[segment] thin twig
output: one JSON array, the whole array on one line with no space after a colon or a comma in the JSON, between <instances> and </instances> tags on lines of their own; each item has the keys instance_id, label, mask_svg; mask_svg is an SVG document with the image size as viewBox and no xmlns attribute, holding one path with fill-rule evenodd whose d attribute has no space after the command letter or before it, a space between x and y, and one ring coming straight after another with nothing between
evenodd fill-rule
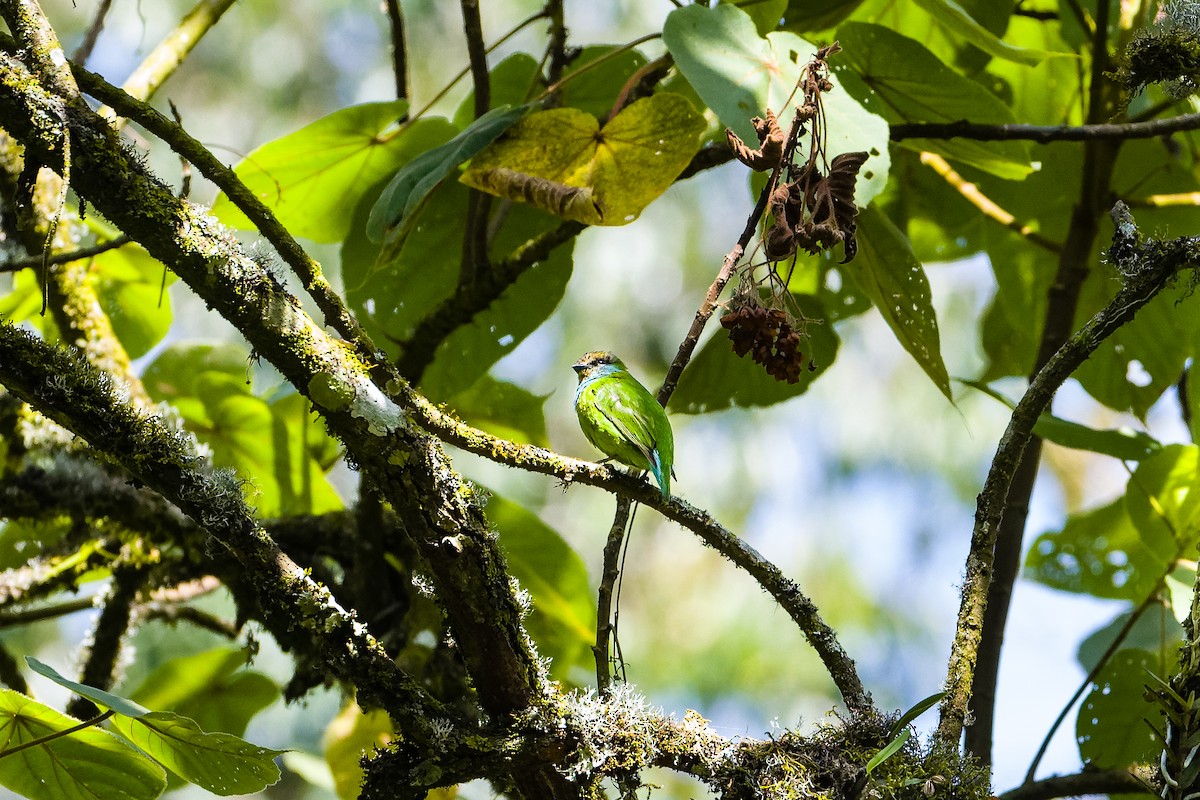
<instances>
[{"instance_id":1,"label":"thin twig","mask_svg":"<svg viewBox=\"0 0 1200 800\"><path fill-rule=\"evenodd\" d=\"M84 729L98 725L116 713L110 709L93 718L66 729L52 733L7 749L0 751L0 759L34 747L39 747L57 739L64 737Z\"/></svg>"},{"instance_id":2,"label":"thin twig","mask_svg":"<svg viewBox=\"0 0 1200 800\"><path fill-rule=\"evenodd\" d=\"M598 593L596 638L593 650L596 665L597 691L604 697L608 694L612 681L610 670L611 648L610 644L613 633L613 593L619 574L619 560L633 502L626 498L619 496L616 513L604 549L600 584Z\"/></svg>"},{"instance_id":3,"label":"thin twig","mask_svg":"<svg viewBox=\"0 0 1200 800\"><path fill-rule=\"evenodd\" d=\"M1200 192L1183 192L1181 193L1157 194L1142 198L1129 199L1125 202L1132 208L1158 208L1200 205Z\"/></svg>"},{"instance_id":4,"label":"thin twig","mask_svg":"<svg viewBox=\"0 0 1200 800\"><path fill-rule=\"evenodd\" d=\"M1032 783L1026 783L998 795L999 800L1053 800L1057 798L1102 795L1145 794L1153 796L1147 775L1144 779L1131 772L1122 770L1094 770L1090 768L1076 774L1052 776Z\"/></svg>"},{"instance_id":5,"label":"thin twig","mask_svg":"<svg viewBox=\"0 0 1200 800\"><path fill-rule=\"evenodd\" d=\"M113 0L100 0L92 21L80 44L71 57L76 63L85 64L94 49L99 36L103 29L107 15Z\"/></svg>"},{"instance_id":6,"label":"thin twig","mask_svg":"<svg viewBox=\"0 0 1200 800\"><path fill-rule=\"evenodd\" d=\"M393 398L411 411L414 421L439 439L498 463L537 473L556 476L565 481L594 486L652 509L694 533L705 543L752 576L797 624L825 665L850 711L857 715L874 713L875 709L857 673L857 668L841 646L834 631L822 620L816 607L795 582L787 578L778 568L705 512L676 497L663 498L658 488L645 481L612 467L567 457L539 447L519 444L492 436L454 419L406 385L390 385L389 389Z\"/></svg>"},{"instance_id":7,"label":"thin twig","mask_svg":"<svg viewBox=\"0 0 1200 800\"><path fill-rule=\"evenodd\" d=\"M567 35L563 6L563 0L547 0L544 10L545 14L550 21L549 33L547 47L548 62L547 71L547 84L553 84L560 80L568 61L568 57L566 49Z\"/></svg>"},{"instance_id":8,"label":"thin twig","mask_svg":"<svg viewBox=\"0 0 1200 800\"><path fill-rule=\"evenodd\" d=\"M985 215L1049 251L1057 253L1061 251L1061 245L1042 235L1030 225L1019 221L1010 213L981 192L977 185L966 180L941 156L925 151L920 154L920 162L930 167L965 198Z\"/></svg>"},{"instance_id":9,"label":"thin twig","mask_svg":"<svg viewBox=\"0 0 1200 800\"><path fill-rule=\"evenodd\" d=\"M44 259L40 256L29 256L8 261L0 262L0 273L14 272L29 268L35 268L41 266L44 260L46 264L53 266L91 258L121 247L132 241L128 236L120 235L108 241L71 251L53 253Z\"/></svg>"},{"instance_id":10,"label":"thin twig","mask_svg":"<svg viewBox=\"0 0 1200 800\"><path fill-rule=\"evenodd\" d=\"M392 62L397 98L406 99L410 97L408 82L407 51L404 17L398 0L385 0L385 12L388 18L392 51Z\"/></svg>"}]
</instances>

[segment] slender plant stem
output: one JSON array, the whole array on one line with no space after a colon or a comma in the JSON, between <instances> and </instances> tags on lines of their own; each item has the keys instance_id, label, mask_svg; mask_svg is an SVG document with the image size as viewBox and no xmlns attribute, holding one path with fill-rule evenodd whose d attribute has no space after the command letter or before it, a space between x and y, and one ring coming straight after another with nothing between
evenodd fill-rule
<instances>
[{"instance_id":1,"label":"slender plant stem","mask_svg":"<svg viewBox=\"0 0 1200 800\"><path fill-rule=\"evenodd\" d=\"M121 247L131 242L128 236L120 235L110 240L86 247L71 251L62 251L53 253L45 260L49 265L54 266L91 258ZM5 262L0 262L0 272L14 272L29 268L35 268L41 265L43 261L42 256L21 258Z\"/></svg>"},{"instance_id":2,"label":"slender plant stem","mask_svg":"<svg viewBox=\"0 0 1200 800\"><path fill-rule=\"evenodd\" d=\"M613 591L619 576L620 557L630 519L633 503L628 498L618 497L616 513L603 552L601 579L598 593L596 639L593 648L595 661L598 693L605 696L609 693L612 681L610 670L611 654L611 641L614 634L613 615Z\"/></svg>"},{"instance_id":3,"label":"slender plant stem","mask_svg":"<svg viewBox=\"0 0 1200 800\"><path fill-rule=\"evenodd\" d=\"M890 133L891 140L898 141L915 138L938 139L964 138L983 141L1028 140L1043 144L1059 141L1125 140L1157 137L1200 128L1200 112L1163 119L1158 119L1141 122L1113 123L1093 123L1077 126L1044 126L1017 124L988 125L964 122L944 123L917 123L892 125Z\"/></svg>"},{"instance_id":4,"label":"slender plant stem","mask_svg":"<svg viewBox=\"0 0 1200 800\"><path fill-rule=\"evenodd\" d=\"M26 742L4 750L0 752L0 759L34 747L42 746L50 742L88 728L96 726L114 715L113 710L108 710L93 718L66 729Z\"/></svg>"},{"instance_id":5,"label":"slender plant stem","mask_svg":"<svg viewBox=\"0 0 1200 800\"><path fill-rule=\"evenodd\" d=\"M397 97L401 99L409 99L407 45L404 19L399 0L385 0L385 12L388 19L392 50L392 60L393 72Z\"/></svg>"}]
</instances>

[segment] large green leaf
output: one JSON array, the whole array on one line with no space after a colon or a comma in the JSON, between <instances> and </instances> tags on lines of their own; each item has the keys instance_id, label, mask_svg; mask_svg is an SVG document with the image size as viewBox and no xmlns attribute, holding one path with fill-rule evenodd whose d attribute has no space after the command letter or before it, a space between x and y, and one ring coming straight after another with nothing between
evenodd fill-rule
<instances>
[{"instance_id":1,"label":"large green leaf","mask_svg":"<svg viewBox=\"0 0 1200 800\"><path fill-rule=\"evenodd\" d=\"M1031 48L1018 47L1005 42L973 18L963 7L953 0L915 0L916 4L934 17L952 35L960 37L991 56L1030 66L1038 64L1044 59L1055 54Z\"/></svg>"},{"instance_id":2,"label":"large green leaf","mask_svg":"<svg viewBox=\"0 0 1200 800\"><path fill-rule=\"evenodd\" d=\"M578 555L559 534L526 509L499 496L493 496L488 505L488 515L496 527L512 573L533 598L533 609L527 621L531 634L539 644L541 652L553 659L552 672L559 681L567 679L572 667L586 667L594 662L591 648L595 640L596 610L586 568Z\"/></svg>"},{"instance_id":3,"label":"large green leaf","mask_svg":"<svg viewBox=\"0 0 1200 800\"><path fill-rule=\"evenodd\" d=\"M685 97L661 91L632 103L601 127L595 116L575 108L560 108L532 113L508 130L507 134L474 158L461 179L466 184L502 197L524 202L567 219L598 225L623 225L635 220L644 208L666 190L695 154L705 122Z\"/></svg>"},{"instance_id":4,"label":"large green leaf","mask_svg":"<svg viewBox=\"0 0 1200 800\"><path fill-rule=\"evenodd\" d=\"M224 733L206 733L193 720L174 713L154 711L135 718L116 716L111 719L114 728L173 773L217 795L224 796L247 794L260 791L278 781L281 773L272 759L284 752L254 745L236 736Z\"/></svg>"},{"instance_id":5,"label":"large green leaf","mask_svg":"<svg viewBox=\"0 0 1200 800\"><path fill-rule=\"evenodd\" d=\"M1125 498L1121 497L1106 506L1070 516L1062 530L1040 534L1028 551L1025 568L1027 577L1055 589L1100 597L1140 602L1152 591L1175 555L1175 542L1168 532L1161 531L1144 536L1134 526L1126 510Z\"/></svg>"},{"instance_id":6,"label":"large green leaf","mask_svg":"<svg viewBox=\"0 0 1200 800\"><path fill-rule=\"evenodd\" d=\"M1058 589L1138 602L1145 599L1186 554L1195 550L1197 523L1200 519L1200 492L1194 491L1200 460L1200 449L1195 446L1171 445L1142 461L1129 479L1125 495L1104 507L1071 516L1061 531L1040 535L1029 551L1026 567L1033 579Z\"/></svg>"},{"instance_id":7,"label":"large green leaf","mask_svg":"<svg viewBox=\"0 0 1200 800\"><path fill-rule=\"evenodd\" d=\"M881 212L868 208L861 212L858 219L859 254L853 263L856 281L871 299L902 345L913 357L947 399L952 398L948 375L940 351L940 338L928 280L907 239Z\"/></svg>"},{"instance_id":8,"label":"large green leaf","mask_svg":"<svg viewBox=\"0 0 1200 800\"><path fill-rule=\"evenodd\" d=\"M1090 395L1111 408L1130 411L1143 419L1165 390L1177 382L1190 358L1194 356L1200 333L1200 319L1191 290L1182 284L1162 292L1138 312L1134 319L1120 328L1103 342L1094 354L1077 369L1074 376ZM1089 315L1107 302L1119 287L1118 279L1101 266L1098 272L1088 278L1081 301L1081 316Z\"/></svg>"},{"instance_id":9,"label":"large green leaf","mask_svg":"<svg viewBox=\"0 0 1200 800\"><path fill-rule=\"evenodd\" d=\"M28 666L35 672L72 691L120 714L130 717L138 717L149 713L149 709L120 696L65 678L52 667L31 656L26 656L25 660Z\"/></svg>"},{"instance_id":10,"label":"large green leaf","mask_svg":"<svg viewBox=\"0 0 1200 800\"><path fill-rule=\"evenodd\" d=\"M166 786L165 773L161 767L113 734L94 727L84 729L0 758L0 785L22 796L42 800L153 800L161 795ZM0 688L0 753L72 728L80 722L8 688Z\"/></svg>"},{"instance_id":11,"label":"large green leaf","mask_svg":"<svg viewBox=\"0 0 1200 800\"><path fill-rule=\"evenodd\" d=\"M350 215L362 194L429 146L431 132L435 137L440 124L424 119L402 128L396 122L408 110L406 101L378 102L342 108L292 133L256 148L236 168L237 175L292 233L318 241L333 242L343 239L349 229ZM251 229L250 221L222 193L213 205L213 213L224 223L240 229Z\"/></svg>"},{"instance_id":12,"label":"large green leaf","mask_svg":"<svg viewBox=\"0 0 1200 800\"><path fill-rule=\"evenodd\" d=\"M350 701L330 723L323 736L324 754L334 781L337 796L342 800L354 800L359 797L364 773L360 762L364 755L372 753L376 747L384 747L395 738L394 728L387 713L379 708L364 712L356 702Z\"/></svg>"},{"instance_id":13,"label":"large green leaf","mask_svg":"<svg viewBox=\"0 0 1200 800\"><path fill-rule=\"evenodd\" d=\"M848 22L839 28L837 38L844 48L844 59L838 63L839 72L844 64L855 71L862 82L846 81L846 87L864 106L878 113L891 123L912 122L950 122L965 119L981 123L1010 124L1016 121L1009 107L979 84L950 69L919 42L899 34L884 26L858 22ZM900 146L917 151L926 150L972 165L1003 178L1022 179L1033 170L1030 145L1026 142L981 142L959 139L914 139L901 141ZM864 85L872 90L870 95L862 95L857 90Z\"/></svg>"},{"instance_id":14,"label":"large green leaf","mask_svg":"<svg viewBox=\"0 0 1200 800\"><path fill-rule=\"evenodd\" d=\"M732 407L766 406L785 401L804 393L814 380L832 365L837 355L839 340L820 301L811 296L796 294L793 298L804 315L812 321L807 326L808 342L801 348L814 369L801 370L799 381L794 384L778 381L766 373L763 367L748 357L741 358L734 353L729 339L723 330L719 330L700 348L682 374L678 387L669 404L670 411L677 413L705 413Z\"/></svg>"},{"instance_id":15,"label":"large green leaf","mask_svg":"<svg viewBox=\"0 0 1200 800\"><path fill-rule=\"evenodd\" d=\"M279 689L269 677L256 671L241 669L247 662L246 650L217 648L192 655L169 659L145 677L139 686L129 692L130 698L143 706L161 711L171 711L192 719L204 730L217 731L242 736L251 717L275 701Z\"/></svg>"},{"instance_id":16,"label":"large green leaf","mask_svg":"<svg viewBox=\"0 0 1200 800\"><path fill-rule=\"evenodd\" d=\"M1054 416L1044 412L1035 423L1034 433L1041 438L1064 447L1085 450L1124 460L1139 461L1161 451L1162 444L1144 432L1125 427L1114 429L1096 429ZM986 384L974 381L961 381L966 385L975 388L1007 405L1011 409L1015 408L1015 403Z\"/></svg>"},{"instance_id":17,"label":"large green leaf","mask_svg":"<svg viewBox=\"0 0 1200 800\"><path fill-rule=\"evenodd\" d=\"M136 358L145 354L165 336L172 322L171 298L164 288L174 282L176 277L138 245L129 245L96 256L89 275L96 283L101 307L110 318L115 333L130 356Z\"/></svg>"},{"instance_id":18,"label":"large green leaf","mask_svg":"<svg viewBox=\"0 0 1200 800\"><path fill-rule=\"evenodd\" d=\"M246 481L249 496L262 516L325 512L343 507L340 499L324 475L333 462L330 455L336 448L321 425L313 417L304 399L288 393L272 402L255 394L248 382L248 352L236 345L214 346L183 343L165 349L145 371L145 382L152 397L172 403L193 433L212 449L215 466L235 468Z\"/></svg>"},{"instance_id":19,"label":"large green leaf","mask_svg":"<svg viewBox=\"0 0 1200 800\"><path fill-rule=\"evenodd\" d=\"M550 395L536 395L514 384L496 379L486 374L471 386L448 400L447 404L463 420L492 434L509 440L549 447L543 405Z\"/></svg>"},{"instance_id":20,"label":"large green leaf","mask_svg":"<svg viewBox=\"0 0 1200 800\"><path fill-rule=\"evenodd\" d=\"M437 189L420 215L420 221L398 251L385 246L376 265L365 265L365 247L359 242L348 240L343 252L364 253L343 262L351 307L384 348L410 337L419 322L451 297L457 286L461 255L462 226L459 222L466 201L467 189L459 183L445 183ZM469 388L499 359L510 352L547 318L560 301L571 274L573 245L568 242L519 276L488 308L465 320L441 342L419 386L430 396L442 402ZM491 255L493 263L502 260L530 240L560 224L559 220L522 203L509 208L505 221L492 242Z\"/></svg>"},{"instance_id":21,"label":"large green leaf","mask_svg":"<svg viewBox=\"0 0 1200 800\"><path fill-rule=\"evenodd\" d=\"M749 120L771 108L786 125L792 118L791 106L804 98L793 94L804 68L818 48L793 34L779 31L760 37L751 18L736 6L726 4L710 9L702 5L689 5L672 11L664 24L663 39L680 70L720 120L747 142L758 141ZM827 123L825 151L829 158L845 152L865 151L871 155L858 177L855 195L858 206L865 207L886 185L890 161L888 150L889 127L883 118L867 110L846 91L834 91L823 97Z\"/></svg>"},{"instance_id":22,"label":"large green leaf","mask_svg":"<svg viewBox=\"0 0 1200 800\"><path fill-rule=\"evenodd\" d=\"M415 212L425 201L436 185L445 179L461 164L490 144L528 112L528 105L514 107L503 106L493 109L474 121L450 141L426 151L412 159L401 168L387 185L372 209L368 219L366 231L371 241L382 241L384 237L404 238L416 219Z\"/></svg>"},{"instance_id":23,"label":"large green leaf","mask_svg":"<svg viewBox=\"0 0 1200 800\"><path fill-rule=\"evenodd\" d=\"M1165 666L1157 655L1138 649L1119 650L1097 677L1092 690L1083 701L1077 717L1076 734L1081 757L1087 767L1123 769L1133 764L1156 761L1162 746L1146 724L1147 719L1161 722L1160 711L1145 700L1143 688L1151 680L1146 670L1159 674L1171 674L1174 666Z\"/></svg>"},{"instance_id":24,"label":"large green leaf","mask_svg":"<svg viewBox=\"0 0 1200 800\"><path fill-rule=\"evenodd\" d=\"M1163 662L1171 661L1183 640L1183 627L1175 617L1170 606L1164 603L1155 602L1150 605L1133 624L1122 641L1119 649L1139 649L1156 655ZM1119 614L1109 623L1101 627L1085 638L1078 648L1077 659L1084 669L1090 671L1116 639L1117 634L1129 623L1130 612L1126 611Z\"/></svg>"}]
</instances>

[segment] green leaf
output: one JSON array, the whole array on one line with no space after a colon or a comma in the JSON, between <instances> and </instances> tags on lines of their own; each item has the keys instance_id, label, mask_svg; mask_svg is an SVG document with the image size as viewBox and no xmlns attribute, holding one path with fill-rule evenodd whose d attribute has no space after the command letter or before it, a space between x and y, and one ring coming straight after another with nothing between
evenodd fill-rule
<instances>
[{"instance_id":1,"label":"green leaf","mask_svg":"<svg viewBox=\"0 0 1200 800\"><path fill-rule=\"evenodd\" d=\"M354 800L359 796L363 778L361 759L363 755L390 743L395 737L391 720L387 713L379 709L365 712L352 700L330 723L323 738L325 759L333 776L337 796L342 800Z\"/></svg>"},{"instance_id":2,"label":"green leaf","mask_svg":"<svg viewBox=\"0 0 1200 800\"><path fill-rule=\"evenodd\" d=\"M468 191L461 183L445 183L435 191L411 236L397 249L384 248L380 253L378 266L365 265L360 257L343 264L349 300L358 318L385 348L395 348L390 343L409 339L419 321L446 302L456 290L461 256L462 227L459 221ZM500 358L508 354L549 316L562 297L571 274L573 243L567 243L527 270L485 310L477 313L441 342L419 385L427 396L442 402L469 388ZM524 204L513 205L491 244L491 263L499 262L537 236L561 224L559 220ZM362 246L347 241L347 248Z\"/></svg>"},{"instance_id":3,"label":"green leaf","mask_svg":"<svg viewBox=\"0 0 1200 800\"><path fill-rule=\"evenodd\" d=\"M533 606L527 624L542 653L553 658L552 673L556 679L567 680L572 667L585 667L593 662L592 646L595 640L596 609L586 569L581 558L559 534L526 509L499 496L493 496L488 505L488 515L500 533L499 539L512 573L533 598Z\"/></svg>"},{"instance_id":4,"label":"green leaf","mask_svg":"<svg viewBox=\"0 0 1200 800\"><path fill-rule=\"evenodd\" d=\"M1175 543L1169 533L1161 530L1142 535L1134 525L1127 512L1125 498L1121 497L1106 506L1070 516L1061 531L1043 533L1034 542L1027 554L1025 568L1027 577L1052 588L1099 597L1140 602L1151 592L1175 557Z\"/></svg>"},{"instance_id":5,"label":"green leaf","mask_svg":"<svg viewBox=\"0 0 1200 800\"><path fill-rule=\"evenodd\" d=\"M31 656L26 656L25 660L30 669L58 684L63 686L92 701L119 714L129 717L138 717L149 713L149 709L127 699L93 687L67 679L48 665Z\"/></svg>"},{"instance_id":6,"label":"green leaf","mask_svg":"<svg viewBox=\"0 0 1200 800\"><path fill-rule=\"evenodd\" d=\"M893 724L888 735L895 738L906 726L913 722L936 704L945 696L945 692L937 692L923 699L917 703L907 711Z\"/></svg>"},{"instance_id":7,"label":"green leaf","mask_svg":"<svg viewBox=\"0 0 1200 800\"><path fill-rule=\"evenodd\" d=\"M908 741L911 738L912 732L910 728L905 728L886 745L875 754L868 762L865 767L865 772L868 776L876 768L901 749Z\"/></svg>"},{"instance_id":8,"label":"green leaf","mask_svg":"<svg viewBox=\"0 0 1200 800\"><path fill-rule=\"evenodd\" d=\"M731 4L739 6L754 21L757 32L761 35L765 35L777 29L789 4L788 0L760 0L756 2L747 4L739 0L719 0L723 4Z\"/></svg>"},{"instance_id":9,"label":"green leaf","mask_svg":"<svg viewBox=\"0 0 1200 800\"><path fill-rule=\"evenodd\" d=\"M1168 605L1156 602L1151 605L1138 619L1127 633L1119 649L1139 649L1152 654L1161 659L1171 660L1183 640L1183 628ZM1119 614L1110 622L1088 635L1078 647L1077 658L1084 670L1091 671L1099 661L1101 656L1115 640L1118 633L1128 622L1131 614L1127 611Z\"/></svg>"},{"instance_id":10,"label":"green leaf","mask_svg":"<svg viewBox=\"0 0 1200 800\"><path fill-rule=\"evenodd\" d=\"M193 720L171 712L154 711L135 719L119 716L112 719L114 728L173 773L217 795L226 796L257 792L279 781L280 773L273 759L284 751L256 746L236 736L224 733L206 733Z\"/></svg>"},{"instance_id":11,"label":"green leaf","mask_svg":"<svg viewBox=\"0 0 1200 800\"><path fill-rule=\"evenodd\" d=\"M429 149L429 129L440 126L424 119L402 129L396 122L407 110L407 102L401 101L362 104L341 109L287 135L256 148L235 169L239 177L293 234L322 242L335 242L344 238L349 229L350 213L363 193L419 153ZM226 224L245 231L253 228L246 216L222 193L213 204L213 214Z\"/></svg>"},{"instance_id":12,"label":"green leaf","mask_svg":"<svg viewBox=\"0 0 1200 800\"><path fill-rule=\"evenodd\" d=\"M543 86L539 71L539 61L528 53L518 52L507 56L490 67L488 78L490 87L490 107L494 109L506 106L521 106L530 101ZM460 130L466 130L475 120L474 98L475 94L473 87L460 102L451 118L453 125Z\"/></svg>"},{"instance_id":13,"label":"green leaf","mask_svg":"<svg viewBox=\"0 0 1200 800\"><path fill-rule=\"evenodd\" d=\"M1156 761L1162 746L1143 720L1160 718L1160 711L1145 700L1143 688L1148 682L1147 670L1164 674L1174 672L1174 666L1164 667L1159 658L1142 650L1119 650L1097 677L1093 688L1081 705L1076 724L1076 735L1081 756L1088 767L1122 769L1132 764Z\"/></svg>"},{"instance_id":14,"label":"green leaf","mask_svg":"<svg viewBox=\"0 0 1200 800\"><path fill-rule=\"evenodd\" d=\"M1133 320L1120 328L1104 341L1093 355L1080 366L1073 375L1090 395L1111 408L1130 411L1142 419L1167 389L1177 382L1189 358L1194 356L1200 335L1200 314L1196 313L1190 289L1182 283L1161 293L1137 313ZM1084 318L1105 305L1118 288L1115 280L1094 274L1084 285L1080 316Z\"/></svg>"},{"instance_id":15,"label":"green leaf","mask_svg":"<svg viewBox=\"0 0 1200 800\"><path fill-rule=\"evenodd\" d=\"M724 4L711 9L698 4L672 10L664 23L663 39L681 72L724 124L735 131L744 141L758 141L749 120L771 108L781 120L790 121L793 113L789 105L801 100L792 93L807 63L818 49L796 35L780 31L760 37L751 18L733 5ZM848 92L834 91L823 97L827 123L825 151L830 158L845 152L865 151L871 155L856 182L856 204L865 208L886 184L890 161L888 149L889 132L886 120L862 107Z\"/></svg>"},{"instance_id":16,"label":"green leaf","mask_svg":"<svg viewBox=\"0 0 1200 800\"><path fill-rule=\"evenodd\" d=\"M1048 413L1043 413L1034 425L1034 433L1044 439L1064 447L1094 452L1123 460L1140 461L1160 451L1163 445L1146 433L1124 427L1116 429L1095 429L1057 417ZM1015 403L986 384L978 381L963 380L963 384L970 386L1003 403L1011 409L1015 407Z\"/></svg>"},{"instance_id":17,"label":"green leaf","mask_svg":"<svg viewBox=\"0 0 1200 800\"><path fill-rule=\"evenodd\" d=\"M367 235L372 241L381 242L385 236L404 238L416 219L416 209L423 204L437 184L446 178L461 164L490 144L526 114L530 107L524 105L513 108L506 106L495 108L479 118L448 142L418 155L403 166L386 186L371 211L366 228Z\"/></svg>"},{"instance_id":18,"label":"green leaf","mask_svg":"<svg viewBox=\"0 0 1200 800\"><path fill-rule=\"evenodd\" d=\"M951 122L965 119L980 123L1011 124L1017 121L1008 106L978 83L964 77L948 67L920 43L897 33L884 26L858 22L847 22L838 30L837 39L843 48L844 60L839 60L836 71L840 74L844 66L855 71L862 81L846 81L846 88L863 106L880 114L890 123L919 122ZM1024 142L979 142L959 138L942 140L924 139L903 140L898 145L916 151L930 151L982 169L1002 178L1021 179L1033 171L1030 143ZM870 94L860 93L860 87L869 87Z\"/></svg>"},{"instance_id":19,"label":"green leaf","mask_svg":"<svg viewBox=\"0 0 1200 800\"><path fill-rule=\"evenodd\" d=\"M692 414L716 411L731 407L767 406L790 399L804 393L814 380L832 365L837 355L839 340L820 301L808 295L792 295L804 317L812 321L807 326L808 341L801 349L815 368L802 371L797 384L777 381L766 373L763 367L748 357L740 358L733 352L730 341L724 330L719 330L703 345L682 374L678 387L669 404L670 412Z\"/></svg>"},{"instance_id":20,"label":"green leaf","mask_svg":"<svg viewBox=\"0 0 1200 800\"><path fill-rule=\"evenodd\" d=\"M447 405L460 417L470 424L496 436L514 441L549 447L543 405L550 395L536 395L514 384L499 380L485 374L469 388L455 395L447 401Z\"/></svg>"},{"instance_id":21,"label":"green leaf","mask_svg":"<svg viewBox=\"0 0 1200 800\"><path fill-rule=\"evenodd\" d=\"M166 786L165 774L161 767L113 734L92 726L0 758L0 785L22 796L42 800L153 800L161 795ZM73 728L80 722L8 688L0 688L0 752Z\"/></svg>"},{"instance_id":22,"label":"green leaf","mask_svg":"<svg viewBox=\"0 0 1200 800\"><path fill-rule=\"evenodd\" d=\"M216 648L211 650L166 661L145 677L139 686L129 692L131 698L142 705L161 711L172 711L192 719L204 730L217 731L242 736L251 717L274 702L278 694L278 687L270 678L259 672L241 669L247 662L247 651L236 649Z\"/></svg>"},{"instance_id":23,"label":"green leaf","mask_svg":"<svg viewBox=\"0 0 1200 800\"><path fill-rule=\"evenodd\" d=\"M877 307L902 346L909 352L946 398L952 400L949 378L940 351L940 338L928 280L907 239L883 214L872 208L862 209L858 219L859 253L853 264L857 267L855 279Z\"/></svg>"},{"instance_id":24,"label":"green leaf","mask_svg":"<svg viewBox=\"0 0 1200 800\"><path fill-rule=\"evenodd\" d=\"M643 209L669 187L697 151L704 121L685 97L661 91L628 105L602 127L593 115L568 107L532 113L508 130L507 134L474 158L461 179L467 185L506 198L527 203L564 218L595 225L624 225L636 219Z\"/></svg>"},{"instance_id":25,"label":"green leaf","mask_svg":"<svg viewBox=\"0 0 1200 800\"><path fill-rule=\"evenodd\" d=\"M960 5L952 0L915 0L917 5L932 15L951 35L960 37L986 53L994 57L1030 66L1036 65L1046 58L1055 55L1063 55L1035 49L1014 46L1005 42L978 22Z\"/></svg>"},{"instance_id":26,"label":"green leaf","mask_svg":"<svg viewBox=\"0 0 1200 800\"><path fill-rule=\"evenodd\" d=\"M1142 536L1148 538L1166 535L1175 543L1177 551L1175 558L1182 556L1184 551L1193 552L1196 544L1196 532L1200 524L1200 490L1197 486L1196 477L1200 472L1200 446L1175 444L1166 447L1154 457L1143 460L1130 478L1125 497L1129 517Z\"/></svg>"},{"instance_id":27,"label":"green leaf","mask_svg":"<svg viewBox=\"0 0 1200 800\"><path fill-rule=\"evenodd\" d=\"M312 409L309 400L292 390L268 404L272 418L272 474L280 496L279 514L283 516L302 514L319 514L342 509L345 505L325 476L340 458L341 449Z\"/></svg>"},{"instance_id":28,"label":"green leaf","mask_svg":"<svg viewBox=\"0 0 1200 800\"><path fill-rule=\"evenodd\" d=\"M111 320L115 333L130 356L136 358L145 354L165 336L172 322L172 311L169 293L162 290L176 280L175 276L139 246L129 245L98 255L94 260L88 276L95 281L101 307Z\"/></svg>"},{"instance_id":29,"label":"green leaf","mask_svg":"<svg viewBox=\"0 0 1200 800\"><path fill-rule=\"evenodd\" d=\"M822 31L833 27L850 15L862 4L864 0L789 0L784 15L786 29L800 33L811 31Z\"/></svg>"},{"instance_id":30,"label":"green leaf","mask_svg":"<svg viewBox=\"0 0 1200 800\"><path fill-rule=\"evenodd\" d=\"M627 80L647 63L646 57L636 50L614 45L592 45L583 47L578 57L571 62L563 72L562 105L579 109L602 119L609 116L618 97Z\"/></svg>"}]
</instances>

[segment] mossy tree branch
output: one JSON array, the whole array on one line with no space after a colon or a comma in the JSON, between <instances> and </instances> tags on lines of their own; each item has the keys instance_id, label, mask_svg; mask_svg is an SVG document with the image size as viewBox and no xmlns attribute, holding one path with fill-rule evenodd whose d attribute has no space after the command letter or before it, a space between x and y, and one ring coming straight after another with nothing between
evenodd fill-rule
<instances>
[{"instance_id":1,"label":"mossy tree branch","mask_svg":"<svg viewBox=\"0 0 1200 800\"><path fill-rule=\"evenodd\" d=\"M1108 257L1124 277L1124 283L1111 302L1098 312L1049 359L1036 375L1015 408L998 447L979 497L954 643L952 648L937 738L946 747L956 747L965 722L982 631L983 614L992 577L997 534L1015 475L1038 417L1045 411L1058 388L1107 338L1129 321L1184 269L1194 269L1200 261L1200 237L1185 237L1165 242L1141 241L1126 206L1119 203L1113 212L1117 228Z\"/></svg>"}]
</instances>

